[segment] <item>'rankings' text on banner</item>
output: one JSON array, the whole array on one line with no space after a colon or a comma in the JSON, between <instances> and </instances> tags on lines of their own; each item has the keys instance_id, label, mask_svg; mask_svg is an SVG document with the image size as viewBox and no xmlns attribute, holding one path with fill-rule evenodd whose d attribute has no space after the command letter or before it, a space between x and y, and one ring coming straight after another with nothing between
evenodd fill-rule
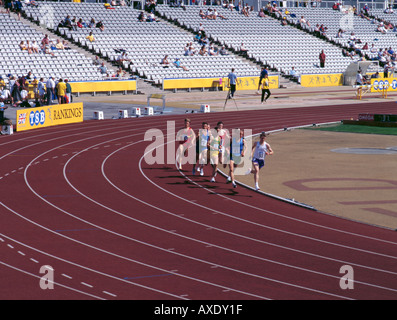
<instances>
[{"instance_id":1,"label":"'rankings' text on banner","mask_svg":"<svg viewBox=\"0 0 397 320\"><path fill-rule=\"evenodd\" d=\"M17 116L16 131L22 131L52 126L81 122L83 121L83 103L69 103L71 104L57 105L52 105L35 108L30 108L17 111Z\"/></svg>"}]
</instances>

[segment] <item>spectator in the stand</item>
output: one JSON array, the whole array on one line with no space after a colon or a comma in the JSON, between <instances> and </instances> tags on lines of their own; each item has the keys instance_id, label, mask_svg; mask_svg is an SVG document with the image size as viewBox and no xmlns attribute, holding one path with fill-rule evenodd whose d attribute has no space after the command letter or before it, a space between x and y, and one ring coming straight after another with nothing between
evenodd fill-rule
<instances>
[{"instance_id":1,"label":"spectator in the stand","mask_svg":"<svg viewBox=\"0 0 397 320\"><path fill-rule=\"evenodd\" d=\"M325 67L325 64L326 56L324 52L324 50L322 50L319 56L320 63L320 67L323 68Z\"/></svg>"},{"instance_id":2,"label":"spectator in the stand","mask_svg":"<svg viewBox=\"0 0 397 320\"><path fill-rule=\"evenodd\" d=\"M218 18L218 17L222 19L222 20L226 20L228 19L221 14L219 13L218 12L216 9L214 9L213 14L213 18L214 20Z\"/></svg>"},{"instance_id":3,"label":"spectator in the stand","mask_svg":"<svg viewBox=\"0 0 397 320\"><path fill-rule=\"evenodd\" d=\"M119 78L121 78L125 76L126 75L126 71L122 70L122 68L120 68L116 71L116 75L115 73L114 77Z\"/></svg>"},{"instance_id":4,"label":"spectator in the stand","mask_svg":"<svg viewBox=\"0 0 397 320\"><path fill-rule=\"evenodd\" d=\"M211 40L209 40L207 35L204 35L204 36L200 41L199 43L202 45L208 46L210 41Z\"/></svg>"},{"instance_id":5,"label":"spectator in the stand","mask_svg":"<svg viewBox=\"0 0 397 320\"><path fill-rule=\"evenodd\" d=\"M55 46L57 50L63 50L65 49L63 44L60 39L57 39L57 41L56 46Z\"/></svg>"},{"instance_id":6,"label":"spectator in the stand","mask_svg":"<svg viewBox=\"0 0 397 320\"><path fill-rule=\"evenodd\" d=\"M84 27L82 18L80 18L77 23L77 27L80 28L84 28L85 26Z\"/></svg>"},{"instance_id":7,"label":"spectator in the stand","mask_svg":"<svg viewBox=\"0 0 397 320\"><path fill-rule=\"evenodd\" d=\"M98 21L96 25L94 26L96 27L100 30L102 31L105 30L105 26L104 26L102 21Z\"/></svg>"},{"instance_id":8,"label":"spectator in the stand","mask_svg":"<svg viewBox=\"0 0 397 320\"><path fill-rule=\"evenodd\" d=\"M188 68L182 65L180 59L178 58L177 57L173 63L177 68L181 68L185 71L188 71Z\"/></svg>"},{"instance_id":9,"label":"spectator in the stand","mask_svg":"<svg viewBox=\"0 0 397 320\"><path fill-rule=\"evenodd\" d=\"M377 28L377 31L382 33L383 34L387 33L387 31L385 27L383 22L380 22L380 23Z\"/></svg>"},{"instance_id":10,"label":"spectator in the stand","mask_svg":"<svg viewBox=\"0 0 397 320\"><path fill-rule=\"evenodd\" d=\"M22 4L20 0L15 0L13 3L13 9L16 14L17 14L18 18L18 20L20 20L22 8Z\"/></svg>"},{"instance_id":11,"label":"spectator in the stand","mask_svg":"<svg viewBox=\"0 0 397 320\"><path fill-rule=\"evenodd\" d=\"M107 67L106 67L104 62L102 62L101 66L99 68L100 72L102 75L106 75L107 73Z\"/></svg>"},{"instance_id":12,"label":"spectator in the stand","mask_svg":"<svg viewBox=\"0 0 397 320\"><path fill-rule=\"evenodd\" d=\"M350 39L352 41L356 43L361 43L361 40L357 38L354 32L351 32Z\"/></svg>"},{"instance_id":13,"label":"spectator in the stand","mask_svg":"<svg viewBox=\"0 0 397 320\"><path fill-rule=\"evenodd\" d=\"M249 15L249 11L246 10L246 6L243 6L241 10L241 12L244 16L248 17Z\"/></svg>"},{"instance_id":14,"label":"spectator in the stand","mask_svg":"<svg viewBox=\"0 0 397 320\"><path fill-rule=\"evenodd\" d=\"M78 21L75 15L71 20L72 28L73 30L77 30L77 21Z\"/></svg>"},{"instance_id":15,"label":"spectator in the stand","mask_svg":"<svg viewBox=\"0 0 397 320\"><path fill-rule=\"evenodd\" d=\"M67 41L66 40L62 40L62 45L63 43L64 50L71 50L71 49Z\"/></svg>"},{"instance_id":16,"label":"spectator in the stand","mask_svg":"<svg viewBox=\"0 0 397 320\"><path fill-rule=\"evenodd\" d=\"M191 46L189 46L185 51L184 55L187 56L191 56L195 55L195 52Z\"/></svg>"},{"instance_id":17,"label":"spectator in the stand","mask_svg":"<svg viewBox=\"0 0 397 320\"><path fill-rule=\"evenodd\" d=\"M370 10L368 5L367 3L363 6L362 11L363 9L363 14L367 16L368 18L369 14L369 10Z\"/></svg>"},{"instance_id":18,"label":"spectator in the stand","mask_svg":"<svg viewBox=\"0 0 397 320\"><path fill-rule=\"evenodd\" d=\"M199 14L199 15L202 19L206 19L207 17L207 15L202 11L204 10L200 9Z\"/></svg>"},{"instance_id":19,"label":"spectator in the stand","mask_svg":"<svg viewBox=\"0 0 397 320\"><path fill-rule=\"evenodd\" d=\"M371 53L377 53L378 50L377 49L374 44L372 44L370 50Z\"/></svg>"},{"instance_id":20,"label":"spectator in the stand","mask_svg":"<svg viewBox=\"0 0 397 320\"><path fill-rule=\"evenodd\" d=\"M368 14L367 16L363 10L362 9L359 15L360 18L365 19L369 21L371 20L368 16Z\"/></svg>"},{"instance_id":21,"label":"spectator in the stand","mask_svg":"<svg viewBox=\"0 0 397 320\"><path fill-rule=\"evenodd\" d=\"M169 68L169 65L170 63L168 59L168 55L164 55L166 56L161 60L161 63L160 63L163 68Z\"/></svg>"},{"instance_id":22,"label":"spectator in the stand","mask_svg":"<svg viewBox=\"0 0 397 320\"><path fill-rule=\"evenodd\" d=\"M261 8L258 14L258 16L263 18L264 17L265 17L264 9L262 8Z\"/></svg>"},{"instance_id":23,"label":"spectator in the stand","mask_svg":"<svg viewBox=\"0 0 397 320\"><path fill-rule=\"evenodd\" d=\"M145 21L150 22L158 22L158 21L155 16L153 12L149 12L151 13L148 13L147 20Z\"/></svg>"},{"instance_id":24,"label":"spectator in the stand","mask_svg":"<svg viewBox=\"0 0 397 320\"><path fill-rule=\"evenodd\" d=\"M215 50L214 46L212 45L211 44L208 51L208 55L213 56L215 56L219 54L219 52Z\"/></svg>"},{"instance_id":25,"label":"spectator in the stand","mask_svg":"<svg viewBox=\"0 0 397 320\"><path fill-rule=\"evenodd\" d=\"M194 41L200 42L201 40L201 32L199 32L194 36L193 40L194 38Z\"/></svg>"},{"instance_id":26,"label":"spectator in the stand","mask_svg":"<svg viewBox=\"0 0 397 320\"><path fill-rule=\"evenodd\" d=\"M283 16L281 23L282 26L286 26L288 24L286 19L288 18L284 17Z\"/></svg>"},{"instance_id":27,"label":"spectator in the stand","mask_svg":"<svg viewBox=\"0 0 397 320\"><path fill-rule=\"evenodd\" d=\"M95 19L93 18L92 18L89 23L88 26L90 28L94 28L96 25Z\"/></svg>"},{"instance_id":28,"label":"spectator in the stand","mask_svg":"<svg viewBox=\"0 0 397 320\"><path fill-rule=\"evenodd\" d=\"M299 21L300 26L304 29L307 27L310 27L311 26L308 20L303 17L305 16L301 16L301 19Z\"/></svg>"},{"instance_id":29,"label":"spectator in the stand","mask_svg":"<svg viewBox=\"0 0 397 320\"><path fill-rule=\"evenodd\" d=\"M362 50L368 50L369 49L368 44L369 43L365 43L363 47L362 46Z\"/></svg>"},{"instance_id":30,"label":"spectator in the stand","mask_svg":"<svg viewBox=\"0 0 397 320\"><path fill-rule=\"evenodd\" d=\"M25 6L27 7L31 6L34 7L38 7L38 5L36 1L32 0L25 0L24 3Z\"/></svg>"},{"instance_id":31,"label":"spectator in the stand","mask_svg":"<svg viewBox=\"0 0 397 320\"><path fill-rule=\"evenodd\" d=\"M232 12L233 11L235 7L232 0L230 0L228 6L228 10L229 8Z\"/></svg>"},{"instance_id":32,"label":"spectator in the stand","mask_svg":"<svg viewBox=\"0 0 397 320\"><path fill-rule=\"evenodd\" d=\"M92 32L90 32L88 36L85 38L91 42L94 42L95 40L95 39Z\"/></svg>"},{"instance_id":33,"label":"spectator in the stand","mask_svg":"<svg viewBox=\"0 0 397 320\"><path fill-rule=\"evenodd\" d=\"M222 46L219 52L221 56L222 55L223 56L228 55L227 50L226 52L225 46Z\"/></svg>"},{"instance_id":34,"label":"spectator in the stand","mask_svg":"<svg viewBox=\"0 0 397 320\"><path fill-rule=\"evenodd\" d=\"M63 27L65 27L69 29L70 31L73 28L72 23L72 22L69 15L67 15L63 23Z\"/></svg>"},{"instance_id":35,"label":"spectator in the stand","mask_svg":"<svg viewBox=\"0 0 397 320\"><path fill-rule=\"evenodd\" d=\"M202 45L202 46L199 51L199 55L204 56L208 55L208 53L205 45Z\"/></svg>"},{"instance_id":36,"label":"spectator in the stand","mask_svg":"<svg viewBox=\"0 0 397 320\"><path fill-rule=\"evenodd\" d=\"M293 78L298 78L298 74L295 69L294 66L292 66L290 72L289 70L289 75Z\"/></svg>"},{"instance_id":37,"label":"spectator in the stand","mask_svg":"<svg viewBox=\"0 0 397 320\"><path fill-rule=\"evenodd\" d=\"M27 48L26 45L24 41L21 41L19 45L20 49L20 50L25 51L26 50L27 52Z\"/></svg>"},{"instance_id":38,"label":"spectator in the stand","mask_svg":"<svg viewBox=\"0 0 397 320\"><path fill-rule=\"evenodd\" d=\"M389 14L393 14L394 12L392 8L392 5L389 5L388 8L387 7L384 11L384 13Z\"/></svg>"},{"instance_id":39,"label":"spectator in the stand","mask_svg":"<svg viewBox=\"0 0 397 320\"><path fill-rule=\"evenodd\" d=\"M141 22L146 22L147 17L145 12L143 11L141 11L138 17L138 20Z\"/></svg>"},{"instance_id":40,"label":"spectator in the stand","mask_svg":"<svg viewBox=\"0 0 397 320\"><path fill-rule=\"evenodd\" d=\"M3 90L4 89L6 85L4 80L2 76L0 76L0 90Z\"/></svg>"},{"instance_id":41,"label":"spectator in the stand","mask_svg":"<svg viewBox=\"0 0 397 320\"><path fill-rule=\"evenodd\" d=\"M245 48L244 43L241 43L241 45L239 51L242 55L246 56L248 52L249 51Z\"/></svg>"},{"instance_id":42,"label":"spectator in the stand","mask_svg":"<svg viewBox=\"0 0 397 320\"><path fill-rule=\"evenodd\" d=\"M40 48L37 42L34 40L32 43L31 47L32 53L39 53Z\"/></svg>"},{"instance_id":43,"label":"spectator in the stand","mask_svg":"<svg viewBox=\"0 0 397 320\"><path fill-rule=\"evenodd\" d=\"M9 90L4 87L2 88L4 89L0 89L0 101L2 102L6 102L10 101L12 104L11 99L12 101L10 90Z\"/></svg>"},{"instance_id":44,"label":"spectator in the stand","mask_svg":"<svg viewBox=\"0 0 397 320\"><path fill-rule=\"evenodd\" d=\"M49 40L48 35L47 33L41 41L41 46L42 48L47 45L50 44L50 38Z\"/></svg>"}]
</instances>

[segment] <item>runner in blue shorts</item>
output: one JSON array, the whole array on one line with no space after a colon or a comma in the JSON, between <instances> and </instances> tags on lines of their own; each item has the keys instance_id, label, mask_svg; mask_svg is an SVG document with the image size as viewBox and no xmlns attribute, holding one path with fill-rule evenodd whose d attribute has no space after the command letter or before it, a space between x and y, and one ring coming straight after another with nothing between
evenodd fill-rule
<instances>
[{"instance_id":1,"label":"runner in blue shorts","mask_svg":"<svg viewBox=\"0 0 397 320\"><path fill-rule=\"evenodd\" d=\"M260 189L259 184L259 171L265 164L265 159L266 155L271 155L274 153L271 147L265 140L266 136L266 132L262 132L260 135L260 140L253 146L251 154L252 156L252 162L253 168L248 170L247 174L253 173L254 175L255 187L256 191Z\"/></svg>"}]
</instances>

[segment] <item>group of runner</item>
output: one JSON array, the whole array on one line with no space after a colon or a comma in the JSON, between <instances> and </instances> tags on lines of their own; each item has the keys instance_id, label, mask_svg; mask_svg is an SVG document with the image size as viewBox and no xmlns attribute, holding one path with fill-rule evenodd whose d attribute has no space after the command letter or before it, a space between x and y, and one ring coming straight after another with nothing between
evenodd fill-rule
<instances>
[{"instance_id":1,"label":"group of runner","mask_svg":"<svg viewBox=\"0 0 397 320\"><path fill-rule=\"evenodd\" d=\"M244 135L244 130L239 128L233 129L232 135L225 129L222 121L218 122L214 130L211 130L209 122L202 122L201 128L196 132L190 127L191 123L190 119L184 119L184 126L178 133L177 139L179 143L176 159L178 169L182 171L182 160L187 154L190 148L195 147L195 161L192 170L193 176L198 172L202 177L204 174L204 167L208 164L212 166L211 182L216 182L215 178L217 174L218 166L222 164L224 168L229 164L229 173L227 181L232 183L233 187L238 188L235 179L235 168L242 164L248 148ZM262 131L259 141L253 145L250 158L252 162L252 166L245 174L254 173L255 190L259 190L259 170L264 166L266 155L272 155L273 151L270 145L265 141L266 133Z\"/></svg>"}]
</instances>

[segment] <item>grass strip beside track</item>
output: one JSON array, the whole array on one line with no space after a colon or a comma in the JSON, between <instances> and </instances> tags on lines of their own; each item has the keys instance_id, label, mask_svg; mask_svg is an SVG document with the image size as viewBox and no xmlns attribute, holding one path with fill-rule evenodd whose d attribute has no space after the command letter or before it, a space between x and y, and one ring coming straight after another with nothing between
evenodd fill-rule
<instances>
[{"instance_id":1,"label":"grass strip beside track","mask_svg":"<svg viewBox=\"0 0 397 320\"><path fill-rule=\"evenodd\" d=\"M360 125L338 124L336 125L331 125L303 128L306 130L317 130L324 131L339 132L360 133L369 134L392 135L397 135L397 128L391 127L380 127Z\"/></svg>"}]
</instances>

